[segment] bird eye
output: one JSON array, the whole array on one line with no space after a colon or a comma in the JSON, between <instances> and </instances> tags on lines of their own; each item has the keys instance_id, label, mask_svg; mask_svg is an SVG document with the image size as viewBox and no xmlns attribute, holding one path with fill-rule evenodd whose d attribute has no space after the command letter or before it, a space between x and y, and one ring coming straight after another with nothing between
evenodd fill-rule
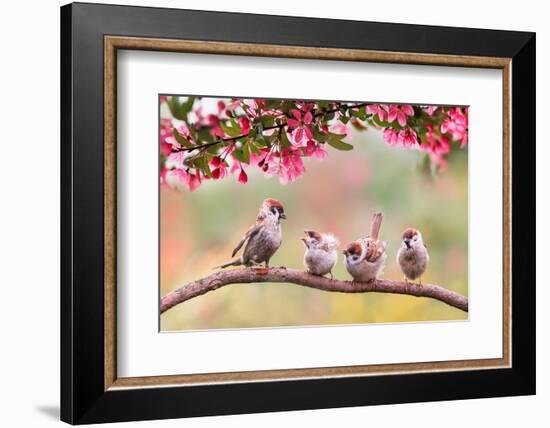
<instances>
[{"instance_id":1,"label":"bird eye","mask_svg":"<svg viewBox=\"0 0 550 428\"><path fill-rule=\"evenodd\" d=\"M273 214L277 214L277 209L275 207L271 207L271 211Z\"/></svg>"}]
</instances>

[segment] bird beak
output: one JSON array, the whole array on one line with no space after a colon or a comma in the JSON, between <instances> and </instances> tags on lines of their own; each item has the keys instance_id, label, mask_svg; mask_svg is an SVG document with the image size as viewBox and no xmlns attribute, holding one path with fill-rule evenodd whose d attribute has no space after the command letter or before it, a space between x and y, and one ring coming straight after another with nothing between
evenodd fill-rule
<instances>
[{"instance_id":1,"label":"bird beak","mask_svg":"<svg viewBox=\"0 0 550 428\"><path fill-rule=\"evenodd\" d=\"M284 212L280 214L280 218L283 219L287 219L287 217L285 213Z\"/></svg>"},{"instance_id":2,"label":"bird beak","mask_svg":"<svg viewBox=\"0 0 550 428\"><path fill-rule=\"evenodd\" d=\"M347 250L343 250L342 253L347 257L349 253L348 252Z\"/></svg>"},{"instance_id":3,"label":"bird beak","mask_svg":"<svg viewBox=\"0 0 550 428\"><path fill-rule=\"evenodd\" d=\"M411 248L410 241L409 239L406 239L403 241L408 249L410 249Z\"/></svg>"}]
</instances>

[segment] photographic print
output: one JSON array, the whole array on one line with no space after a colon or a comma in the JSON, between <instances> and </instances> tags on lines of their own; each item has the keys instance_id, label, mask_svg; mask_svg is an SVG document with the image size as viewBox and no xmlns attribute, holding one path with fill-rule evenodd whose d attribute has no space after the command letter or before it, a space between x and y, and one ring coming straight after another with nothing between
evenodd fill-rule
<instances>
[{"instance_id":1,"label":"photographic print","mask_svg":"<svg viewBox=\"0 0 550 428\"><path fill-rule=\"evenodd\" d=\"M160 331L172 331L466 320L468 288L468 106L428 105L365 101L313 100L196 96L165 94L159 96Z\"/></svg>"}]
</instances>

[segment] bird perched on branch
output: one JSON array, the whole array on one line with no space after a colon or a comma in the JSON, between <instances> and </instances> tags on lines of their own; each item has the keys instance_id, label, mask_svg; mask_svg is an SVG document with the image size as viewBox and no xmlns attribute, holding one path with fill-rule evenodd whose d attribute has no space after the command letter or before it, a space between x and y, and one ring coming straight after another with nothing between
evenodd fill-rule
<instances>
[{"instance_id":1,"label":"bird perched on branch","mask_svg":"<svg viewBox=\"0 0 550 428\"><path fill-rule=\"evenodd\" d=\"M407 228L402 235L403 240L397 254L397 262L405 276L405 281L419 279L419 284L421 284L421 277L427 267L429 260L429 256L426 245L423 241L421 233L417 230L413 228Z\"/></svg>"},{"instance_id":2,"label":"bird perched on branch","mask_svg":"<svg viewBox=\"0 0 550 428\"><path fill-rule=\"evenodd\" d=\"M269 198L262 203L257 216L256 222L243 236L233 251L231 257L235 257L237 253L246 242L246 245L242 255L238 258L223 264L218 267L223 268L231 266L238 266L242 265L249 266L265 263L265 267L268 268L270 259L279 248L282 242L282 236L280 220L287 218L283 206L277 199Z\"/></svg>"},{"instance_id":3,"label":"bird perched on branch","mask_svg":"<svg viewBox=\"0 0 550 428\"><path fill-rule=\"evenodd\" d=\"M299 238L303 241L306 248L304 256L304 264L309 273L316 275L323 276L329 273L333 279L332 270L338 259L337 248L340 242L331 234L323 234L316 231L305 231L306 237Z\"/></svg>"},{"instance_id":4,"label":"bird perched on branch","mask_svg":"<svg viewBox=\"0 0 550 428\"><path fill-rule=\"evenodd\" d=\"M374 280L382 273L385 261L387 257L386 252L386 242L378 239L383 217L381 213L375 213L372 218L371 225L371 232L369 236L357 240L349 244L343 252L345 257L344 262L346 268L349 274L353 277L354 281L367 282Z\"/></svg>"}]
</instances>

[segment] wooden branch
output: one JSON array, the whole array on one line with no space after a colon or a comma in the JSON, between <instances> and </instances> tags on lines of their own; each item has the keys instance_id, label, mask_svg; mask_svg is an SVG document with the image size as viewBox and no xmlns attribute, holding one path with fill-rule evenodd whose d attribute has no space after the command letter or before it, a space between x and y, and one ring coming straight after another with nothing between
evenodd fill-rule
<instances>
[{"instance_id":1,"label":"wooden branch","mask_svg":"<svg viewBox=\"0 0 550 428\"><path fill-rule=\"evenodd\" d=\"M173 149L172 152L188 151L192 151L210 147L219 144L227 142L235 141L241 138L247 137L249 133L243 134L233 137L220 138L213 142L190 147L181 147L177 149ZM336 112L340 110L340 103L339 107L324 111L317 112L312 116L319 117L323 115ZM283 123L263 128L264 131L272 130L277 129L281 129L287 127L287 123L286 121ZM358 104L349 105L345 104L348 109L359 108L369 105L369 103L362 103Z\"/></svg>"},{"instance_id":2,"label":"wooden branch","mask_svg":"<svg viewBox=\"0 0 550 428\"><path fill-rule=\"evenodd\" d=\"M468 312L468 298L438 285L426 284L419 285L392 280L380 279L367 283L349 281L335 280L310 274L299 270L280 268L242 268L244 269L225 270L219 271L201 279L189 283L169 293L160 299L160 310L161 314L178 304L230 284L255 283L290 283L325 291L351 293L380 292L432 298L464 311Z\"/></svg>"}]
</instances>

